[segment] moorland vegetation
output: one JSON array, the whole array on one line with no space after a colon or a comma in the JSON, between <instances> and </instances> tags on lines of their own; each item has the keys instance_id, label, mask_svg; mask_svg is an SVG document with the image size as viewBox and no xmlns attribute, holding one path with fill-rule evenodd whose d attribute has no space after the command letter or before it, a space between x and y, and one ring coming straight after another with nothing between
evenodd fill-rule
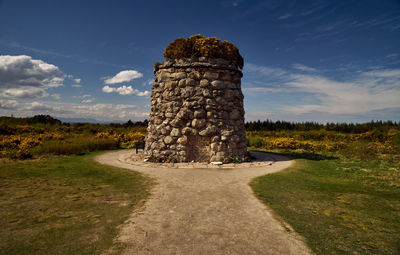
<instances>
[{"instance_id":1,"label":"moorland vegetation","mask_svg":"<svg viewBox=\"0 0 400 255\"><path fill-rule=\"evenodd\" d=\"M136 142L142 142L146 133L147 121L108 124L64 123L47 115L40 115L30 118L0 117L0 199L1 239L6 241L0 246L0 253L14 254L41 253L46 246L55 251L63 249L73 254L102 251L111 245L111 241L116 232L116 226L127 218L132 209L147 197L152 181L133 172L114 169L94 163L92 151L134 147ZM259 199L273 209L277 218L289 223L295 231L305 237L307 243L316 254L397 254L399 250L400 220L400 123L388 121L373 121L361 124L337 123L318 124L313 122L297 123L267 120L245 123L249 149L284 154L296 160L293 166L278 173L266 175L253 180L250 185ZM123 210L118 209L110 202L115 200Z\"/></svg>"},{"instance_id":2,"label":"moorland vegetation","mask_svg":"<svg viewBox=\"0 0 400 255\"><path fill-rule=\"evenodd\" d=\"M207 37L196 34L198 35L193 35L187 38L177 38L166 47L163 53L164 58L167 60L192 59L196 58L203 57L207 59L214 59L221 58L229 61L230 64L238 68L242 69L244 65L244 61L242 56L241 56L237 47L232 43L227 41L223 41L216 37ZM161 63L157 62L156 63L153 70L157 71L158 67Z\"/></svg>"}]
</instances>

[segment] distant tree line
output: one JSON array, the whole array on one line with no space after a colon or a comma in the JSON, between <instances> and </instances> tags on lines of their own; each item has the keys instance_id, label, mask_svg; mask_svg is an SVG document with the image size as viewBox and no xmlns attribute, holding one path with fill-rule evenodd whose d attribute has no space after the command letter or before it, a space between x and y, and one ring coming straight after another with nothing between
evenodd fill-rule
<instances>
[{"instance_id":1,"label":"distant tree line","mask_svg":"<svg viewBox=\"0 0 400 255\"><path fill-rule=\"evenodd\" d=\"M392 129L400 129L400 122L392 121L372 121L364 123L329 123L323 124L315 122L304 122L274 121L268 119L264 121L250 121L245 123L245 127L246 131L284 131L282 130L291 131L310 131L314 130L319 131L323 130L347 133L361 133L374 130L386 131ZM42 124L46 125L87 126L97 126L100 124L78 123L71 124L69 123L63 123L59 120L54 118L49 115L34 115L36 116L23 118L7 117L6 116L0 117L0 129L5 131L0 133L6 134L7 126L12 125L27 125ZM146 128L148 125L148 120L134 122L129 120L125 123L117 123L103 124L101 125L110 126L116 128Z\"/></svg>"},{"instance_id":2,"label":"distant tree line","mask_svg":"<svg viewBox=\"0 0 400 255\"><path fill-rule=\"evenodd\" d=\"M251 121L245 123L245 129L248 131L279 131L286 130L303 131L320 130L333 131L347 133L361 133L373 130L384 130L393 128L398 129L400 128L400 122L386 121L372 121L364 123L329 123L323 124L315 122L300 122L276 121L268 120L263 121Z\"/></svg>"},{"instance_id":3,"label":"distant tree line","mask_svg":"<svg viewBox=\"0 0 400 255\"><path fill-rule=\"evenodd\" d=\"M36 115L32 117L20 117L22 118L4 116L0 117L0 125L31 125L35 124L54 125L78 126L93 125L99 125L101 124L81 123L73 123L63 122L59 120L48 115ZM121 127L131 128L138 127L148 127L148 120L134 122L129 120L125 123L117 123L103 124L118 128Z\"/></svg>"},{"instance_id":4,"label":"distant tree line","mask_svg":"<svg viewBox=\"0 0 400 255\"><path fill-rule=\"evenodd\" d=\"M111 123L109 126L118 128L119 127L132 128L147 127L148 125L148 120L146 119L143 121L138 121L134 122L130 120L127 121L129 122L123 123Z\"/></svg>"},{"instance_id":5,"label":"distant tree line","mask_svg":"<svg viewBox=\"0 0 400 255\"><path fill-rule=\"evenodd\" d=\"M36 115L32 117L22 117L24 118L10 117L4 116L0 117L0 122L1 124L22 125L39 124L52 125L61 125L62 122L59 120L54 118L49 115Z\"/></svg>"}]
</instances>

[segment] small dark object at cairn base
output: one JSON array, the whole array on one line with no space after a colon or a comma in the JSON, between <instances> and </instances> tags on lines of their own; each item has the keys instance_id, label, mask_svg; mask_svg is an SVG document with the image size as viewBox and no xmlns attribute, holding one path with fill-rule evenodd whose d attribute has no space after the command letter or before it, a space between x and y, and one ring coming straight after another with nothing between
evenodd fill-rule
<instances>
[{"instance_id":1,"label":"small dark object at cairn base","mask_svg":"<svg viewBox=\"0 0 400 255\"><path fill-rule=\"evenodd\" d=\"M138 150L140 149L144 150L145 146L145 142L136 142L135 145L136 150L136 154L138 154Z\"/></svg>"}]
</instances>

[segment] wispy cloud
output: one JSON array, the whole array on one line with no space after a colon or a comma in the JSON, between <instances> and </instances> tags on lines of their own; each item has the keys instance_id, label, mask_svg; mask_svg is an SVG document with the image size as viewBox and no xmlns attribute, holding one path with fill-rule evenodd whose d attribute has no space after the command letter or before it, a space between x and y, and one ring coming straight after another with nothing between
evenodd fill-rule
<instances>
[{"instance_id":1,"label":"wispy cloud","mask_svg":"<svg viewBox=\"0 0 400 255\"><path fill-rule=\"evenodd\" d=\"M244 74L244 78L242 82L242 85L244 93L248 93L265 92L278 92L281 85L288 81L289 75L291 73L284 69L276 67L272 67L259 65L252 63L247 63L244 68L243 72Z\"/></svg>"},{"instance_id":2,"label":"wispy cloud","mask_svg":"<svg viewBox=\"0 0 400 255\"><path fill-rule=\"evenodd\" d=\"M386 15L382 15L378 17L376 17L372 19L362 21L358 20L354 20L349 24L353 27L363 29L379 26L393 30L396 30L400 24L400 16L389 16L387 13Z\"/></svg>"},{"instance_id":3,"label":"wispy cloud","mask_svg":"<svg viewBox=\"0 0 400 255\"><path fill-rule=\"evenodd\" d=\"M114 84L132 81L134 79L135 79L143 77L143 74L135 70L125 70L120 72L114 76L110 78L105 79L104 83L107 84Z\"/></svg>"},{"instance_id":4,"label":"wispy cloud","mask_svg":"<svg viewBox=\"0 0 400 255\"><path fill-rule=\"evenodd\" d=\"M317 72L317 69L311 67L305 66L307 65L297 64L293 64L292 67L298 70L306 72Z\"/></svg>"},{"instance_id":5,"label":"wispy cloud","mask_svg":"<svg viewBox=\"0 0 400 255\"><path fill-rule=\"evenodd\" d=\"M47 50L32 47L28 46L15 42L10 42L2 40L0 40L0 45L7 47L18 49L32 53L33 53L41 55L59 57L73 60L82 63L88 63L98 65L111 66L121 68L130 68L129 66L125 65L120 65L96 59L92 59L81 57L83 56L75 55L70 55L58 52L59 51L51 50Z\"/></svg>"},{"instance_id":6,"label":"wispy cloud","mask_svg":"<svg viewBox=\"0 0 400 255\"><path fill-rule=\"evenodd\" d=\"M121 95L128 95L145 96L149 96L150 94L150 92L146 90L147 91L140 91L136 89L135 89L131 86L127 86L125 85L115 88L107 85L103 87L102 90L105 93L117 93Z\"/></svg>"},{"instance_id":7,"label":"wispy cloud","mask_svg":"<svg viewBox=\"0 0 400 255\"><path fill-rule=\"evenodd\" d=\"M250 88L246 88L245 92L249 92L262 93L271 93L282 92L282 89L276 88L260 87L248 87Z\"/></svg>"},{"instance_id":8,"label":"wispy cloud","mask_svg":"<svg viewBox=\"0 0 400 255\"><path fill-rule=\"evenodd\" d=\"M27 105L25 109L31 111L48 111L52 109L52 108L43 103L38 102L36 101L32 102L31 104Z\"/></svg>"},{"instance_id":9,"label":"wispy cloud","mask_svg":"<svg viewBox=\"0 0 400 255\"><path fill-rule=\"evenodd\" d=\"M86 100L82 100L81 103L91 103L95 100L93 99L84 99Z\"/></svg>"},{"instance_id":10,"label":"wispy cloud","mask_svg":"<svg viewBox=\"0 0 400 255\"><path fill-rule=\"evenodd\" d=\"M54 93L56 94L52 94L51 97L57 100L60 100L61 99L61 95L58 93Z\"/></svg>"},{"instance_id":11,"label":"wispy cloud","mask_svg":"<svg viewBox=\"0 0 400 255\"><path fill-rule=\"evenodd\" d=\"M9 115L13 114L15 116L30 116L40 114L47 114L61 118L76 118L95 119L103 121L113 121L118 120L125 121L129 119L134 120L142 120L148 118L148 109L142 106L127 104L107 104L101 103L93 104L85 103L73 104L75 103L48 102L34 101L29 103L19 102L12 100L4 100L0 99L0 108L4 114Z\"/></svg>"},{"instance_id":12,"label":"wispy cloud","mask_svg":"<svg viewBox=\"0 0 400 255\"><path fill-rule=\"evenodd\" d=\"M400 108L400 81L399 74L400 70L384 70L382 71L361 73L351 80L345 82L332 80L322 76L316 75L311 75L295 74L291 75L293 81L286 83L287 86L294 87L300 91L308 93L316 97L318 103L312 104L299 105L294 107L284 107L285 110L298 114L317 112L323 112L331 114L361 114L383 109Z\"/></svg>"},{"instance_id":13,"label":"wispy cloud","mask_svg":"<svg viewBox=\"0 0 400 255\"><path fill-rule=\"evenodd\" d=\"M262 66L250 63L247 63L244 67L244 72L250 72L254 73L255 72L259 74L260 75L269 76L280 77L286 75L287 73L284 69L273 67Z\"/></svg>"},{"instance_id":14,"label":"wispy cloud","mask_svg":"<svg viewBox=\"0 0 400 255\"><path fill-rule=\"evenodd\" d=\"M289 13L286 13L278 17L278 20L284 20L289 18L293 16L293 15Z\"/></svg>"},{"instance_id":15,"label":"wispy cloud","mask_svg":"<svg viewBox=\"0 0 400 255\"><path fill-rule=\"evenodd\" d=\"M367 114L376 111L399 108L400 110L400 69L386 69L382 68L365 71L356 71L352 73L347 73L345 78L342 74L339 79L332 78L332 70L329 71L330 76L328 77L325 72L302 64L297 63L290 66L294 69L274 68L251 64L244 70L248 78L243 83L243 91L248 97L265 95L267 97L272 93L276 93L283 102L291 102L290 106L284 104L276 101L274 109L283 112L300 115L322 113L334 115Z\"/></svg>"},{"instance_id":16,"label":"wispy cloud","mask_svg":"<svg viewBox=\"0 0 400 255\"><path fill-rule=\"evenodd\" d=\"M153 85L154 81L154 79L149 79L149 80L142 82L142 86L146 86Z\"/></svg>"},{"instance_id":17,"label":"wispy cloud","mask_svg":"<svg viewBox=\"0 0 400 255\"><path fill-rule=\"evenodd\" d=\"M17 108L19 104L16 100L6 100L0 99L0 109L7 110L12 110L17 109Z\"/></svg>"}]
</instances>

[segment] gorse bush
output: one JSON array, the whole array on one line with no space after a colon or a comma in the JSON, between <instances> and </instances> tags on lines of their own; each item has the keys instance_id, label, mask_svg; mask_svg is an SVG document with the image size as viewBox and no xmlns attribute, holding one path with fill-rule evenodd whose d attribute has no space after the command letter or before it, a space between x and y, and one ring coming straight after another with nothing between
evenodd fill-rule
<instances>
[{"instance_id":1,"label":"gorse bush","mask_svg":"<svg viewBox=\"0 0 400 255\"><path fill-rule=\"evenodd\" d=\"M372 122L361 124L328 124L324 125L316 123L296 123L267 121L265 122L253 122L247 123L246 137L249 147L281 151L316 153L326 153L364 159L391 158L400 158L400 124L395 122ZM130 121L123 124L97 124L79 123L70 125L66 124L60 125L58 121L48 116L40 116L36 118L23 118L0 117L0 158L10 158L25 159L46 154L80 154L95 150L122 148L133 148L136 142L143 142L146 131L147 121L134 123ZM191 37L192 43L202 37ZM29 124L34 119L38 122ZM350 126L353 130L348 129Z\"/></svg>"},{"instance_id":2,"label":"gorse bush","mask_svg":"<svg viewBox=\"0 0 400 255\"><path fill-rule=\"evenodd\" d=\"M231 64L241 69L243 68L244 62L243 58L240 54L238 48L234 44L227 41L222 41L218 38L214 37L206 37L199 35L193 35L186 39L182 38L177 38L167 46L162 55L167 59L177 59L199 57L205 57L210 59L221 58L228 60ZM157 70L159 64L156 62L155 69Z\"/></svg>"},{"instance_id":3,"label":"gorse bush","mask_svg":"<svg viewBox=\"0 0 400 255\"><path fill-rule=\"evenodd\" d=\"M349 134L330 131L246 131L246 136L249 146L263 149L272 150L297 151L313 152L331 153L368 160L376 158L383 155L391 155L393 156L400 155L400 147L399 143L400 131L392 129L387 132L378 132L370 131L359 134Z\"/></svg>"},{"instance_id":4,"label":"gorse bush","mask_svg":"<svg viewBox=\"0 0 400 255\"><path fill-rule=\"evenodd\" d=\"M33 154L37 154L41 155L45 154L62 155L78 154L82 154L97 150L114 149L119 148L118 143L114 140L107 138L85 137L79 136L77 137L72 137L68 139L61 141L52 140L42 144L32 150Z\"/></svg>"},{"instance_id":5,"label":"gorse bush","mask_svg":"<svg viewBox=\"0 0 400 255\"><path fill-rule=\"evenodd\" d=\"M133 148L137 142L144 142L145 134L140 132L119 133L119 134L111 132L101 132L96 134L96 137L99 138L111 139L117 143L119 147L124 148Z\"/></svg>"},{"instance_id":6,"label":"gorse bush","mask_svg":"<svg viewBox=\"0 0 400 255\"><path fill-rule=\"evenodd\" d=\"M0 158L26 159L41 155L48 155L46 154L58 155L81 154L96 150L100 150L122 148L133 148L136 142L143 142L146 129L147 121L134 123L131 120L124 124L112 124L104 125L83 123L79 123L70 125L60 124L52 118L47 116L35 118L22 118L0 117ZM32 124L27 124L28 121L32 121L32 119L38 121ZM42 123L47 120L52 120L48 123Z\"/></svg>"}]
</instances>

